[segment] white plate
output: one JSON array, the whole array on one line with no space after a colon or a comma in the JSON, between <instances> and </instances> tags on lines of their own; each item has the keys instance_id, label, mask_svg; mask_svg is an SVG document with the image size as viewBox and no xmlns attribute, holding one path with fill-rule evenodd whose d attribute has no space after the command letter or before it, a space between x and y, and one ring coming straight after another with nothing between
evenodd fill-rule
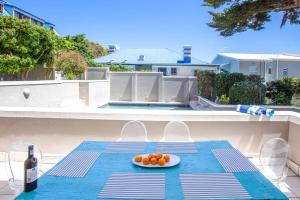
<instances>
[{"instance_id":1,"label":"white plate","mask_svg":"<svg viewBox=\"0 0 300 200\"><path fill-rule=\"evenodd\" d=\"M179 164L181 160L179 156L173 154L169 154L170 156L170 161L168 162L166 162L166 164L162 166L158 164L156 165L152 165L150 162L148 165L144 165L142 161L141 162L137 162L135 161L135 157L133 157L132 162L134 164L141 167L150 168L166 168L175 166ZM144 154L140 156L144 157L143 158L148 156L150 154Z\"/></svg>"}]
</instances>

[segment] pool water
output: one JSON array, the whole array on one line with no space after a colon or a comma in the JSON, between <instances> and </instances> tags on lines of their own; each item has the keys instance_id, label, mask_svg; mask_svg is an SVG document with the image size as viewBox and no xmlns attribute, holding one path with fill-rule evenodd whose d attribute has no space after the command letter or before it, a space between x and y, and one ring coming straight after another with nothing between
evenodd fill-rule
<instances>
[{"instance_id":1,"label":"pool water","mask_svg":"<svg viewBox=\"0 0 300 200\"><path fill-rule=\"evenodd\" d=\"M192 110L192 108L188 105L170 105L164 104L166 105L160 104L107 104L102 106L99 108L106 109L138 109L155 110Z\"/></svg>"}]
</instances>

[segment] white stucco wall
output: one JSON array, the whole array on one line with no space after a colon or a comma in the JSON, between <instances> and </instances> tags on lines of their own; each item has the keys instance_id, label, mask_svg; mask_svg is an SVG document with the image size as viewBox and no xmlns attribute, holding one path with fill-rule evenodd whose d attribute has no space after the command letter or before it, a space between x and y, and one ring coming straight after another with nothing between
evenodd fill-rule
<instances>
[{"instance_id":1,"label":"white stucco wall","mask_svg":"<svg viewBox=\"0 0 300 200\"><path fill-rule=\"evenodd\" d=\"M278 78L281 79L283 78L283 69L288 68L288 77L300 77L300 61L279 61L278 64L279 67L278 68ZM274 65L276 65L277 66L276 60L275 62L274 60Z\"/></svg>"},{"instance_id":2,"label":"white stucco wall","mask_svg":"<svg viewBox=\"0 0 300 200\"><path fill-rule=\"evenodd\" d=\"M104 80L108 79L108 75L109 69L105 67L90 67L85 71L86 72L82 74L81 79L84 80Z\"/></svg>"},{"instance_id":3,"label":"white stucco wall","mask_svg":"<svg viewBox=\"0 0 300 200\"><path fill-rule=\"evenodd\" d=\"M109 81L108 80L104 81L28 81L24 82L20 81L16 82L0 82L0 106L15 107L71 107L69 106L76 107L88 106L93 107L102 105L109 101ZM28 98L25 98L23 91L25 90L29 90L30 94Z\"/></svg>"},{"instance_id":4,"label":"white stucco wall","mask_svg":"<svg viewBox=\"0 0 300 200\"><path fill-rule=\"evenodd\" d=\"M132 99L133 83L133 79L131 75L127 73L112 72L111 74L110 72L110 100L115 101L131 101Z\"/></svg>"},{"instance_id":5,"label":"white stucco wall","mask_svg":"<svg viewBox=\"0 0 300 200\"><path fill-rule=\"evenodd\" d=\"M109 80L101 80L99 81L80 81L79 83L79 87L80 99L85 102L84 103L90 107L98 107L108 102L110 97L110 84Z\"/></svg>"},{"instance_id":6,"label":"white stucco wall","mask_svg":"<svg viewBox=\"0 0 300 200\"><path fill-rule=\"evenodd\" d=\"M39 82L31 81L33 82L27 81L25 82L20 81L16 82L0 82L0 106L15 106L46 107L59 107L62 105L69 105L75 103L79 98L78 83L74 82L65 82L65 83L58 81L37 81ZM29 88L30 93L29 97L25 98L23 93L24 89L28 90Z\"/></svg>"},{"instance_id":7,"label":"white stucco wall","mask_svg":"<svg viewBox=\"0 0 300 200\"><path fill-rule=\"evenodd\" d=\"M162 76L159 74L155 73L139 73L138 76L136 76L136 101L156 102L160 100L160 96L161 96L160 92L161 88Z\"/></svg>"},{"instance_id":8,"label":"white stucco wall","mask_svg":"<svg viewBox=\"0 0 300 200\"><path fill-rule=\"evenodd\" d=\"M188 103L190 98L197 94L197 81L195 77L181 77L177 76L167 77L163 76L162 73L148 72L111 72L110 75L110 82L111 80L110 89L111 93L110 98L111 101L122 101L145 102L175 102Z\"/></svg>"}]
</instances>

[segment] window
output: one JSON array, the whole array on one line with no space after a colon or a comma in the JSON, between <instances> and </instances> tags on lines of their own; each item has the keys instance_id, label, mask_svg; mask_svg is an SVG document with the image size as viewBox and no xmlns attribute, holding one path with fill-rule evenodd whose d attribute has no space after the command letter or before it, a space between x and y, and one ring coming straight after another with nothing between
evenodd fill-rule
<instances>
[{"instance_id":1,"label":"window","mask_svg":"<svg viewBox=\"0 0 300 200\"><path fill-rule=\"evenodd\" d=\"M3 4L0 4L0 13L3 13Z\"/></svg>"},{"instance_id":2,"label":"window","mask_svg":"<svg viewBox=\"0 0 300 200\"><path fill-rule=\"evenodd\" d=\"M288 68L284 68L283 71L283 77L288 77Z\"/></svg>"},{"instance_id":3,"label":"window","mask_svg":"<svg viewBox=\"0 0 300 200\"><path fill-rule=\"evenodd\" d=\"M167 75L167 69L165 68L159 67L158 70L158 72L162 72L164 77L165 76Z\"/></svg>"},{"instance_id":4,"label":"window","mask_svg":"<svg viewBox=\"0 0 300 200\"><path fill-rule=\"evenodd\" d=\"M267 71L270 76L272 74L273 62L274 61L269 61L267 64L267 70L269 71Z\"/></svg>"},{"instance_id":5,"label":"window","mask_svg":"<svg viewBox=\"0 0 300 200\"><path fill-rule=\"evenodd\" d=\"M144 55L140 55L138 59L138 61L144 61L145 56Z\"/></svg>"},{"instance_id":6,"label":"window","mask_svg":"<svg viewBox=\"0 0 300 200\"><path fill-rule=\"evenodd\" d=\"M31 18L31 22L39 26L42 26L45 25L41 22L35 19Z\"/></svg>"},{"instance_id":7,"label":"window","mask_svg":"<svg viewBox=\"0 0 300 200\"><path fill-rule=\"evenodd\" d=\"M171 68L171 75L177 75L177 68Z\"/></svg>"},{"instance_id":8,"label":"window","mask_svg":"<svg viewBox=\"0 0 300 200\"><path fill-rule=\"evenodd\" d=\"M252 74L258 74L257 67L258 66L250 66L249 69L249 73Z\"/></svg>"},{"instance_id":9,"label":"window","mask_svg":"<svg viewBox=\"0 0 300 200\"><path fill-rule=\"evenodd\" d=\"M20 12L16 11L14 11L14 16L18 18L19 19L30 19L30 17Z\"/></svg>"}]
</instances>

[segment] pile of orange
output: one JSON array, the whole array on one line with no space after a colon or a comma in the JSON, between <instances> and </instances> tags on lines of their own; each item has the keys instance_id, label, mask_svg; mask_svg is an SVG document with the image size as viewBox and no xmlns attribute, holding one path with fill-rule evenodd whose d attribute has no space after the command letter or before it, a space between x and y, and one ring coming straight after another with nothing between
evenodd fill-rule
<instances>
[{"instance_id":1,"label":"pile of orange","mask_svg":"<svg viewBox=\"0 0 300 200\"><path fill-rule=\"evenodd\" d=\"M143 156L145 157L139 155L135 156L135 162L143 162L144 165L148 165L150 164L155 165L159 164L157 165L163 166L168 162L170 161L170 155L168 154L157 153L155 154L148 154L147 156Z\"/></svg>"}]
</instances>

